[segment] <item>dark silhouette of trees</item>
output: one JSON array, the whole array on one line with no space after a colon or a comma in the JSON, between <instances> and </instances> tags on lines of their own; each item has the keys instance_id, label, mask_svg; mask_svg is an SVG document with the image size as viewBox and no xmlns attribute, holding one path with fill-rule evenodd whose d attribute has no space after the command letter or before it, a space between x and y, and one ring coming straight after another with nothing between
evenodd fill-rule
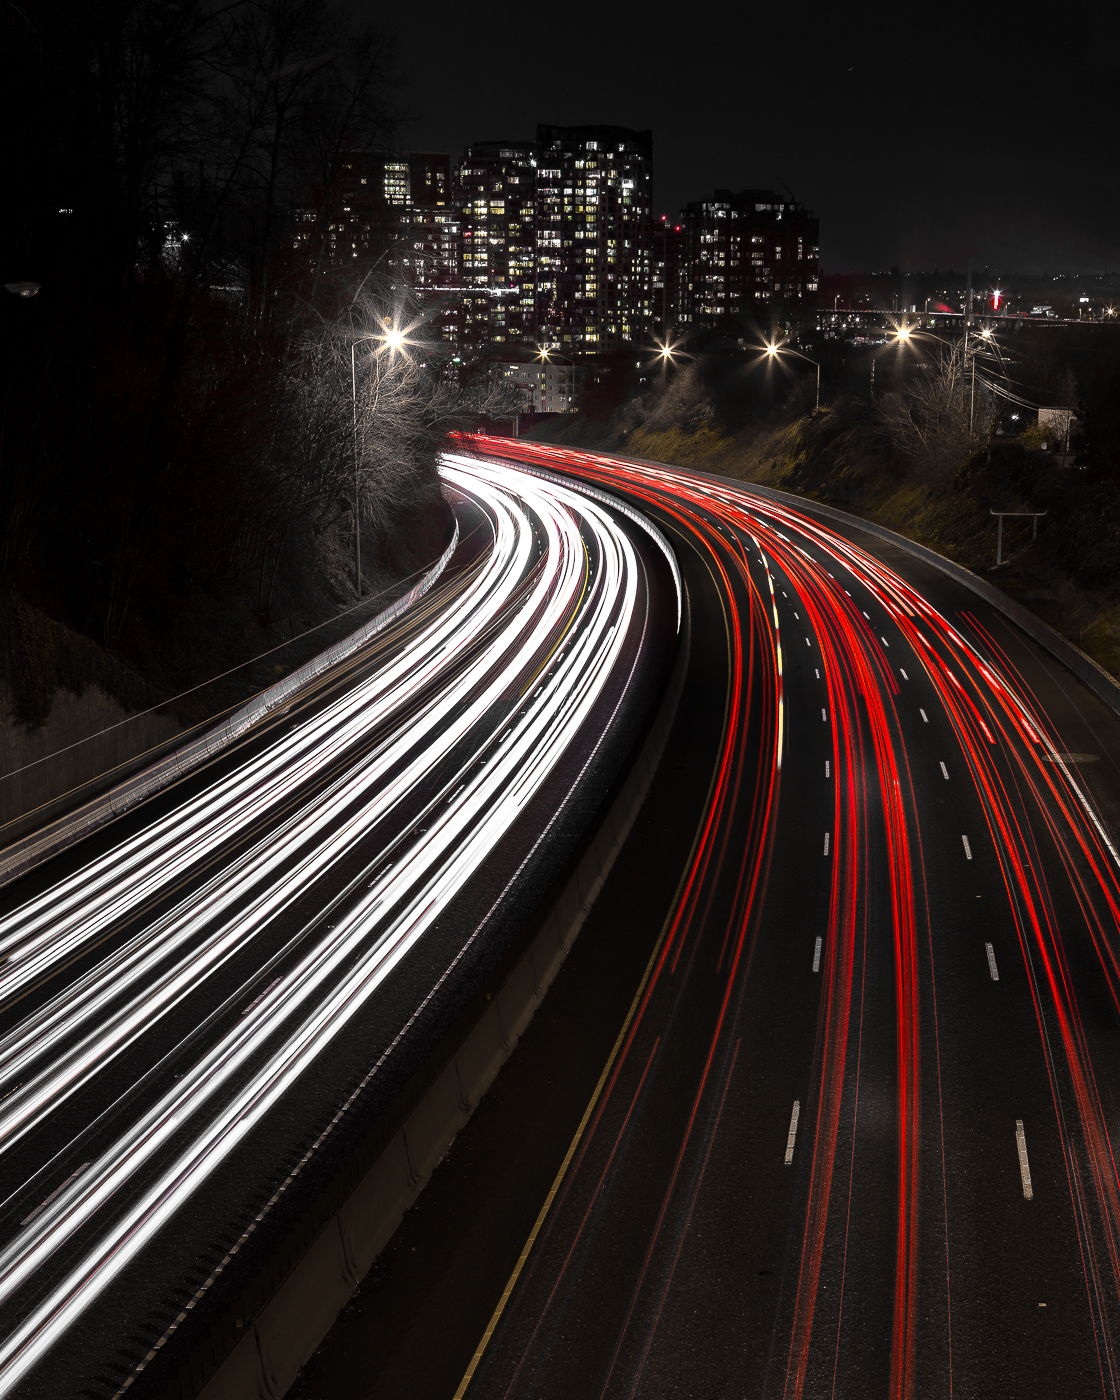
<instances>
[{"instance_id":1,"label":"dark silhouette of trees","mask_svg":"<svg viewBox=\"0 0 1120 1400\"><path fill-rule=\"evenodd\" d=\"M348 165L392 144L394 110L388 42L356 26L347 8L317 0L29 0L0 10L0 88L5 106L8 206L0 230L2 280L32 279L42 290L27 299L0 291L0 588L112 650L165 691L266 647L260 629L319 615L353 599L352 542L357 509L366 535L367 583L410 572L437 551L447 517L436 486L434 458L445 432L470 425L472 408L443 378L438 341L420 323L377 401L362 410L357 502L348 338L390 319L423 322L422 307L402 303L388 274L397 226L387 211L364 263L342 270L326 257L329 227L347 197ZM296 219L314 226L319 242L293 246Z\"/></svg>"}]
</instances>

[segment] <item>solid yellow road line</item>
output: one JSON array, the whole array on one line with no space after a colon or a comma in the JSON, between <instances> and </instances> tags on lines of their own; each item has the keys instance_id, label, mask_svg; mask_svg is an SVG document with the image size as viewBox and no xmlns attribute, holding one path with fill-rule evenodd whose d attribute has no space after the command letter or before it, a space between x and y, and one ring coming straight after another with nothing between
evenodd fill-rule
<instances>
[{"instance_id":1,"label":"solid yellow road line","mask_svg":"<svg viewBox=\"0 0 1120 1400\"><path fill-rule=\"evenodd\" d=\"M604 1088L639 1006L678 906L679 899L699 843L716 779L714 769L701 819L696 831L688 859L682 872L671 906L617 1038L585 1111L517 1262L452 1400L462 1400L502 1315L561 1185ZM725 700L724 729L726 734L730 689L730 663L728 669L728 688ZM720 599L726 622L726 604Z\"/></svg>"}]
</instances>

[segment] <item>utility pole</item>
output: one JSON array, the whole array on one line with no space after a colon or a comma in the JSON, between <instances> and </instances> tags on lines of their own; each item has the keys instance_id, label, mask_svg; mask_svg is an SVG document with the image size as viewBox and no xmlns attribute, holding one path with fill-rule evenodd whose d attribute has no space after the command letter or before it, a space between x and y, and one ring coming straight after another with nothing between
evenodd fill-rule
<instances>
[{"instance_id":1,"label":"utility pole","mask_svg":"<svg viewBox=\"0 0 1120 1400\"><path fill-rule=\"evenodd\" d=\"M356 342L351 343L352 381L353 445L355 483L354 517L355 521L355 568L356 590L359 600L362 595L360 540L360 483L359 478L360 456L356 391L356 365L355 356Z\"/></svg>"}]
</instances>

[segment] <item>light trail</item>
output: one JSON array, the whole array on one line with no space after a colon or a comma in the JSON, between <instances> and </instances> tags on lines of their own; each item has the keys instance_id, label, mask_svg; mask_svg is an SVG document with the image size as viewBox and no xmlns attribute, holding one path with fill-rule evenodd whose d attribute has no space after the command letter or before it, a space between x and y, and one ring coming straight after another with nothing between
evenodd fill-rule
<instances>
[{"instance_id":1,"label":"light trail","mask_svg":"<svg viewBox=\"0 0 1120 1400\"><path fill-rule=\"evenodd\" d=\"M935 1392L920 1376L922 1348L946 1354L950 1389L953 1375L951 1169L947 1156L938 975L958 954L932 919L925 872L933 818L910 762L909 748L951 729L967 774L968 801L985 828L936 840L955 843L957 861L1002 886L1002 911L1017 931L1065 1174L1102 1394L1116 1400L1120 1382L1114 1339L1120 1327L1120 1185L1107 1108L1120 1086L1107 1036L1086 1026L1077 993L1087 959L1120 1024L1120 856L1064 753L1069 747L985 625L966 612L956 625L894 571L812 516L727 482L651 463L524 442L492 441L490 450L613 488L670 525L710 572L727 619L729 677L725 724L708 803L656 965L610 1079L482 1364L472 1371L470 1394L549 1394L577 1383L566 1353L546 1350L562 1316L567 1335L590 1334L619 1297L617 1329L601 1356L572 1355L584 1393L636 1394L657 1354L653 1335L666 1316L665 1296L652 1279L674 1269L703 1174L722 1107L728 1084L709 1072L739 1045L783 805L782 764L794 745L812 744L837 774L831 798L830 905L812 962L822 975L809 1093L800 1096L799 1192L790 1226L799 1240L771 1344L788 1348L768 1391L792 1399L838 1391L847 1346L853 1210L860 1209L857 1149L869 1111L865 1110L867 966L878 939L889 938L894 1022L893 1184L875 1217L890 1235L890 1327L881 1388L895 1400ZM813 739L803 724L812 702L783 686L775 584L804 624L825 690ZM583 1174L602 1171L601 1132L613 1165L594 1190L616 1201L608 1260L588 1222ZM672 1146L672 1168L641 1206L632 1163L653 1160ZM720 972L720 995L707 1001L692 970L711 958ZM930 689L918 711L901 702L900 679ZM682 1095L679 1060L697 1045L692 1088ZM632 1047L644 1067L640 1100L630 1101ZM666 1388L678 1383L666 1340L659 1373ZM611 1103L616 1083L629 1109L621 1127ZM935 1220L921 1230L922 1179ZM687 1042L670 1034L690 1004ZM635 1263L618 1243L626 1217ZM999 979L991 944L986 945L991 982ZM676 1327L694 1311L682 1296ZM549 1388L532 1391L552 1362ZM670 1112L667 1078L681 1112ZM1066 944L1078 938L1077 967ZM740 1074L752 1072L744 1047Z\"/></svg>"},{"instance_id":2,"label":"light trail","mask_svg":"<svg viewBox=\"0 0 1120 1400\"><path fill-rule=\"evenodd\" d=\"M9 914L0 932L0 1004L9 1009L0 1053L0 1135L0 1171L26 1140L52 1145L29 1176L6 1177L0 1243L0 1395L16 1389L85 1312L174 1221L224 1162L298 1086L485 864L555 773L613 683L626 700L647 624L642 561L605 503L507 465L449 454L441 470L446 484L488 522L493 541L472 570L425 601L385 659L265 748ZM151 1043L160 1054L92 1115L81 1106L117 1061ZM172 1018L212 985L201 1034L172 1029ZM66 1164L93 1140L97 1148L77 1172Z\"/></svg>"}]
</instances>

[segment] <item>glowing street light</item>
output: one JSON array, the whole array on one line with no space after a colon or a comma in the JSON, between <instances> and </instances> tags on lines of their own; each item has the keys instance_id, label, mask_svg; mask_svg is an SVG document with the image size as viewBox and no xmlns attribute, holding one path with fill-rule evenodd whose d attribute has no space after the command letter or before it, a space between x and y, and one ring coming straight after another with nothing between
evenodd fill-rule
<instances>
[{"instance_id":1,"label":"glowing street light","mask_svg":"<svg viewBox=\"0 0 1120 1400\"><path fill-rule=\"evenodd\" d=\"M820 405L820 363L789 346L788 343L778 344L772 342L766 345L766 354L772 360L784 353L793 354L805 360L816 367L816 394L815 413L819 413Z\"/></svg>"},{"instance_id":2,"label":"glowing street light","mask_svg":"<svg viewBox=\"0 0 1120 1400\"><path fill-rule=\"evenodd\" d=\"M383 331L378 335L357 337L351 344L353 439L355 486L354 514L355 518L355 572L357 597L361 598L362 588L360 540L360 460L356 384L356 345L361 342L376 344L374 356L377 361L383 352L388 351L391 357L408 346L408 330L402 330L386 316L382 321Z\"/></svg>"}]
</instances>

